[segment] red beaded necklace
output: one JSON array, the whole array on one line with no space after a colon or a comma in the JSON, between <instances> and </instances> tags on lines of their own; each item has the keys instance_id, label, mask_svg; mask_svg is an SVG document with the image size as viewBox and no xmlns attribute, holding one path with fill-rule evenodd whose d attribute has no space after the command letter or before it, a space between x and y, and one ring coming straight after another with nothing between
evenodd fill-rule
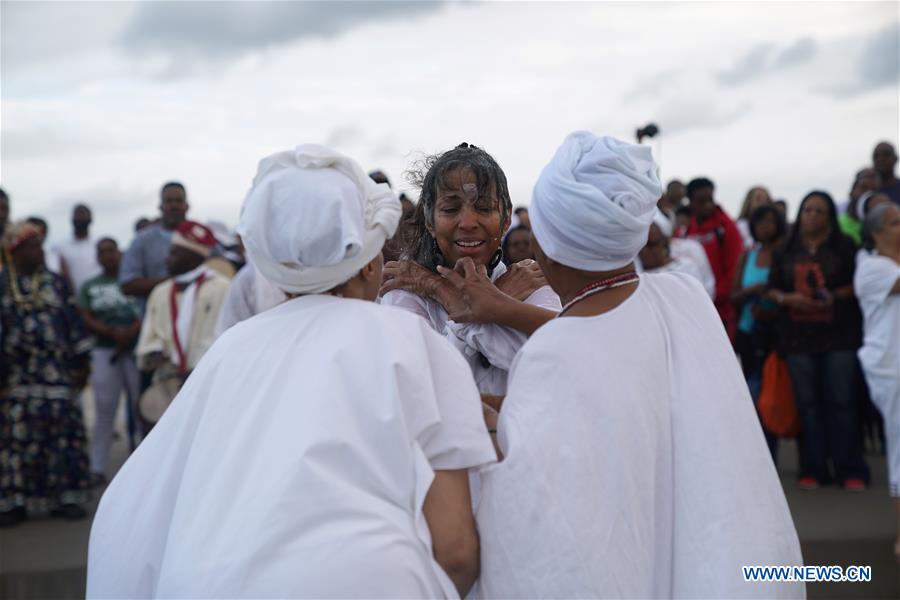
<instances>
[{"instance_id":1,"label":"red beaded necklace","mask_svg":"<svg viewBox=\"0 0 900 600\"><path fill-rule=\"evenodd\" d=\"M610 289L618 287L637 281L639 277L637 273L633 271L629 271L618 275L589 284L581 289L572 300L567 303L559 314L561 315L566 312L569 308L578 302L594 294Z\"/></svg>"}]
</instances>

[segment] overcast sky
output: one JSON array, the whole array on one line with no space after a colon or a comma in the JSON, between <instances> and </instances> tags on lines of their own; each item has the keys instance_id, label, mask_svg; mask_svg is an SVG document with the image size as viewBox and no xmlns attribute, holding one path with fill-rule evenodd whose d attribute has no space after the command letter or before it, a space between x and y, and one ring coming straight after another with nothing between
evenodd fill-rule
<instances>
[{"instance_id":1,"label":"overcast sky","mask_svg":"<svg viewBox=\"0 0 900 600\"><path fill-rule=\"evenodd\" d=\"M132 223L140 216L155 216L160 184L172 178L186 183L193 218L237 224L239 209L260 157L307 142L326 143L359 160L366 169L383 168L398 189L407 189L401 174L422 153L434 153L466 140L490 151L507 173L514 204L528 204L535 179L567 133L580 128L633 140L635 128L653 120L663 132L653 144L664 180L705 175L716 181L718 201L735 213L749 187L761 183L795 207L804 193L818 187L843 200L856 170L870 162L873 146L882 139L897 144L900 113L900 2L607 3L495 2L9 2L0 3L2 102L0 129L0 184L11 196L14 219L38 213L51 221L51 240L66 237L71 206L79 200L94 207L94 233L130 240Z\"/></svg>"}]
</instances>

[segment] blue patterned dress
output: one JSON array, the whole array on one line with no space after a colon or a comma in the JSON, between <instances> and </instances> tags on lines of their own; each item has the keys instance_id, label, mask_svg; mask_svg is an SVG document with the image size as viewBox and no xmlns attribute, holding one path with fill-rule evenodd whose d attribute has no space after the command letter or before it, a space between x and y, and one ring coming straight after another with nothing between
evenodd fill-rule
<instances>
[{"instance_id":1,"label":"blue patterned dress","mask_svg":"<svg viewBox=\"0 0 900 600\"><path fill-rule=\"evenodd\" d=\"M0 271L0 513L23 506L28 512L46 512L68 503L81 504L87 500L89 472L85 435L81 412L75 401L78 391L73 385L71 370L89 365L91 342L67 282L58 275L42 270L34 276L17 277L19 295L13 293L10 270Z\"/></svg>"}]
</instances>

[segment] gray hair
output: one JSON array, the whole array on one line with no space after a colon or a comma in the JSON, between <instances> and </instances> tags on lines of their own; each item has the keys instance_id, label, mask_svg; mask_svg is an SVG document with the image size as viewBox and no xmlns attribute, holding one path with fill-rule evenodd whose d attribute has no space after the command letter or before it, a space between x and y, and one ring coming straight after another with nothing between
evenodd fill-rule
<instances>
[{"instance_id":1,"label":"gray hair","mask_svg":"<svg viewBox=\"0 0 900 600\"><path fill-rule=\"evenodd\" d=\"M878 205L869 211L864 219L863 232L863 237L864 247L870 250L874 250L875 244L873 234L881 231L884 227L885 216L889 210L897 208L896 205L891 202Z\"/></svg>"}]
</instances>

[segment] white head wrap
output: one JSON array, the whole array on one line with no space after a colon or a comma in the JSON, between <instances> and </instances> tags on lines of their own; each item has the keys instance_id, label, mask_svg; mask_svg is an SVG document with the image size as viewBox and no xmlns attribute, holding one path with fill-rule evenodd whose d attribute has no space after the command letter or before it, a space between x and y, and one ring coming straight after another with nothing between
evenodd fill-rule
<instances>
[{"instance_id":1,"label":"white head wrap","mask_svg":"<svg viewBox=\"0 0 900 600\"><path fill-rule=\"evenodd\" d=\"M631 262L646 243L649 229L662 190L649 147L631 144L609 137L598 137L588 132L581 131L570 134L544 169L534 189L530 212L533 233L545 254L561 264L588 271L606 271L621 268Z\"/></svg>"},{"instance_id":2,"label":"white head wrap","mask_svg":"<svg viewBox=\"0 0 900 600\"><path fill-rule=\"evenodd\" d=\"M673 226L671 221L665 215L662 211L657 208L654 213L652 222L657 225L663 235L667 238L671 238L673 233Z\"/></svg>"},{"instance_id":3,"label":"white head wrap","mask_svg":"<svg viewBox=\"0 0 900 600\"><path fill-rule=\"evenodd\" d=\"M251 261L266 278L288 293L316 293L329 290L349 280L381 251L385 241L395 233L401 213L401 203L387 185L374 183L355 161L323 146L307 144L290 151L276 153L260 161L257 174L245 200L238 229Z\"/></svg>"}]
</instances>

